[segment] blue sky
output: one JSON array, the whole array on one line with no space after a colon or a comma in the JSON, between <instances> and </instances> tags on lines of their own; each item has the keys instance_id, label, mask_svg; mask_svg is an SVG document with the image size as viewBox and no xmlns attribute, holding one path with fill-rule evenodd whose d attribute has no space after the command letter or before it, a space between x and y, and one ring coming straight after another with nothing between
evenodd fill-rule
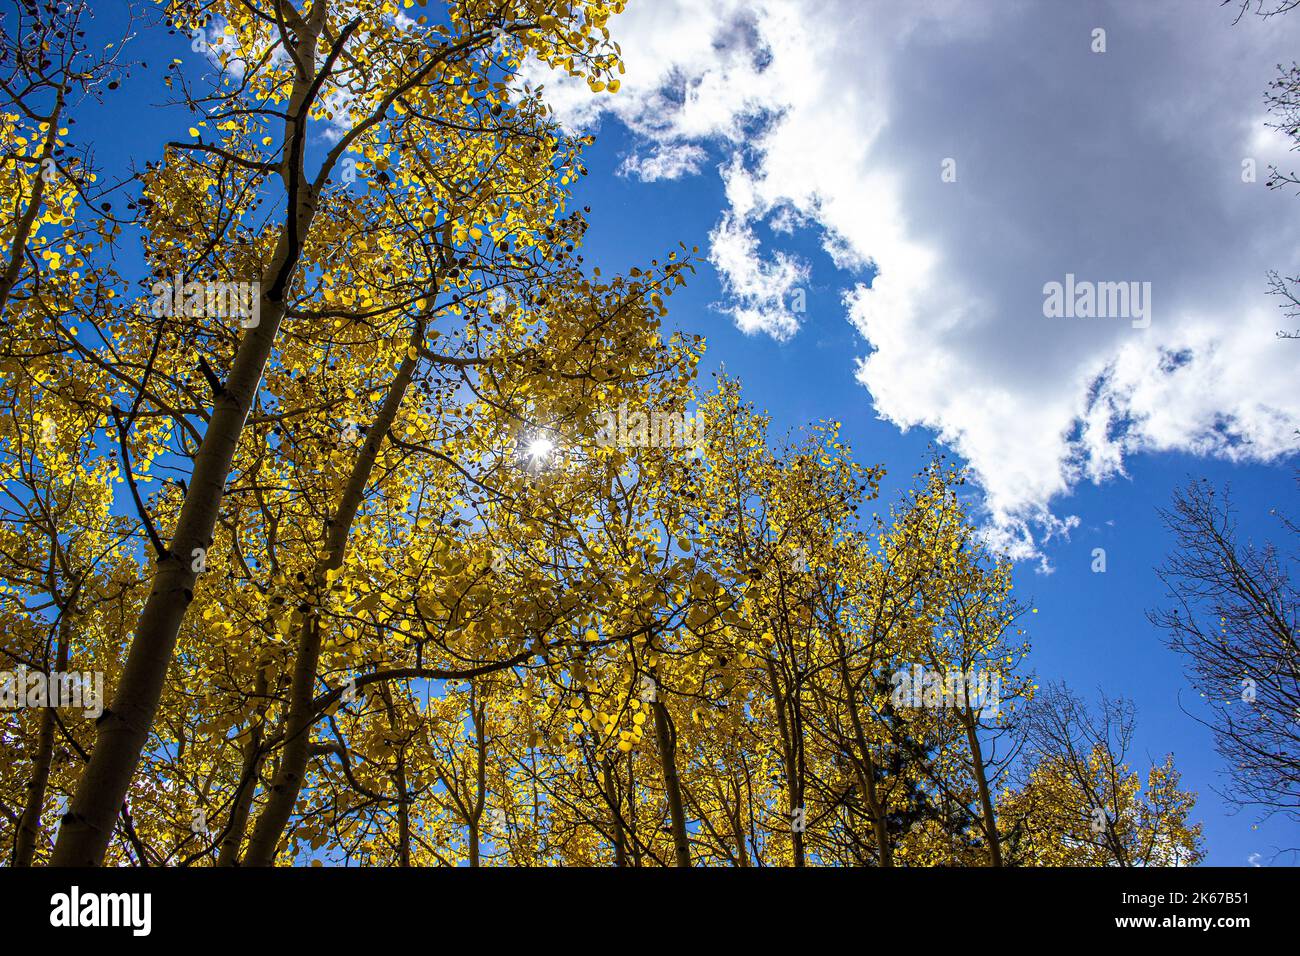
<instances>
[{"instance_id":1,"label":"blue sky","mask_svg":"<svg viewBox=\"0 0 1300 956\"><path fill-rule=\"evenodd\" d=\"M1208 730L1196 723L1197 698L1144 614L1163 599L1154 571L1169 544L1155 513L1190 476L1231 485L1244 536L1279 538L1270 507L1294 509L1300 400L1295 374L1298 344L1273 338L1282 318L1265 293L1264 270L1300 268L1300 208L1295 197L1263 188L1267 162L1286 160L1285 145L1265 129L1262 95L1275 66L1300 47L1300 19L1238 23L1213 0L1126 2L857 3L852 0L720 0L704 9L685 0L644 0L610 23L629 65L621 93L598 98L549 76L546 84L566 122L599 130L576 201L591 206L586 260L607 272L643 263L684 243L705 257L693 282L671 300L671 323L709 339L702 377L724 366L781 431L824 418L840 420L859 460L888 467L881 511L927 460L932 443L974 470L982 519L992 538L1018 556L1017 589L1040 610L1030 621L1031 665L1043 679L1064 679L1079 692L1130 696L1139 707L1137 762L1175 752L1185 786L1196 791L1211 865L1267 864L1281 848L1300 846L1296 825L1231 814L1214 791L1223 770ZM187 114L151 108L164 99L160 69L175 55L200 70L200 58L177 36L172 47L152 37L134 51L151 65L123 85L103 111L83 111L73 133L110 169L158 157L162 138L186 138ZM1042 315L1042 285L1070 273L1101 281L1151 281L1153 325L1135 330L1127 320L1051 320ZM1258 182L1241 182L1243 158L1258 162ZM1107 549L1107 573L1090 571L1095 547ZM943 160L955 159L956 183L940 179ZM803 314L786 308L796 289L807 299ZM1097 27L1106 30L1106 52L1093 52ZM1161 361L1174 352L1186 358L1172 373ZM111 32L115 13L105 8L99 27Z\"/></svg>"}]
</instances>

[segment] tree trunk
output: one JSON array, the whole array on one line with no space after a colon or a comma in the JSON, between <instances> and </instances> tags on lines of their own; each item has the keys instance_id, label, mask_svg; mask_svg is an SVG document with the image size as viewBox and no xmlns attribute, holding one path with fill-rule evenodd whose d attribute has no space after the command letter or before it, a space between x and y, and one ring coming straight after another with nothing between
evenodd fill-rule
<instances>
[{"instance_id":1,"label":"tree trunk","mask_svg":"<svg viewBox=\"0 0 1300 956\"><path fill-rule=\"evenodd\" d=\"M794 745L786 710L786 701L782 693L773 661L769 657L767 666L778 723L789 800L792 817L791 829L795 868L806 866L802 826L795 823L792 815L797 811L802 810L802 795L799 790L799 781L795 766Z\"/></svg>"},{"instance_id":2,"label":"tree trunk","mask_svg":"<svg viewBox=\"0 0 1300 956\"><path fill-rule=\"evenodd\" d=\"M265 708L263 704L250 731L250 735L244 751L239 786L232 806L231 815L220 849L217 862L217 866L235 866L239 864L239 855L247 825L262 763L265 757L261 745ZM267 688L266 669L261 668L255 683L255 692L259 698L265 699Z\"/></svg>"},{"instance_id":3,"label":"tree trunk","mask_svg":"<svg viewBox=\"0 0 1300 956\"><path fill-rule=\"evenodd\" d=\"M311 730L314 723L312 708L314 686L321 641L320 617L312 609L300 633L291 688L291 703L286 725L286 736L279 767L272 781L265 805L255 824L244 860L244 866L264 867L274 865L282 833L296 803L311 754Z\"/></svg>"},{"instance_id":4,"label":"tree trunk","mask_svg":"<svg viewBox=\"0 0 1300 956\"><path fill-rule=\"evenodd\" d=\"M32 865L51 768L57 711L51 698L41 713L37 749L32 777L27 786L27 798L17 827L13 867L28 867ZM57 640L55 671L65 671L68 663L71 611L71 607L65 607L59 621Z\"/></svg>"},{"instance_id":5,"label":"tree trunk","mask_svg":"<svg viewBox=\"0 0 1300 956\"><path fill-rule=\"evenodd\" d=\"M399 753L395 770L395 784L398 794L398 817L399 831L398 854L398 866L404 868L409 868L411 864L410 853L410 835L409 802L407 792L407 781L405 771L404 751Z\"/></svg>"},{"instance_id":6,"label":"tree trunk","mask_svg":"<svg viewBox=\"0 0 1300 956\"><path fill-rule=\"evenodd\" d=\"M975 729L974 717L968 700L962 715L972 758L972 769L977 783L982 812L983 823L989 854L990 865L996 867L1003 865L997 824L982 757L982 750Z\"/></svg>"},{"instance_id":7,"label":"tree trunk","mask_svg":"<svg viewBox=\"0 0 1300 956\"><path fill-rule=\"evenodd\" d=\"M403 742L398 750L393 775L393 781L397 796L398 836L398 867L410 868L410 826L405 755L408 741ZM398 740L399 731L397 726L396 713L391 693L387 684L381 684L380 689L394 743Z\"/></svg>"},{"instance_id":8,"label":"tree trunk","mask_svg":"<svg viewBox=\"0 0 1300 956\"><path fill-rule=\"evenodd\" d=\"M470 865L477 868L480 864L480 827L482 815L486 802L486 765L487 749L485 727L486 711L486 703L477 702L471 696L471 705L476 741L476 794L469 821L470 843Z\"/></svg>"},{"instance_id":9,"label":"tree trunk","mask_svg":"<svg viewBox=\"0 0 1300 956\"><path fill-rule=\"evenodd\" d=\"M260 746L261 726L255 729L245 750L239 787L236 795L226 833L222 840L216 866L237 866L240 862L239 857L250 814L258 776L263 757Z\"/></svg>"},{"instance_id":10,"label":"tree trunk","mask_svg":"<svg viewBox=\"0 0 1300 956\"><path fill-rule=\"evenodd\" d=\"M180 627L193 597L197 574L193 569L194 552L209 548L235 451L283 318L287 291L315 212L315 204L302 170L307 101L315 78L298 74L287 106L286 143L294 143L292 167L285 176L293 181L295 203L260 289L260 322L242 338L228 378L216 399L206 432L195 456L192 476L167 553L158 559L149 597L141 613L113 703L99 718L96 743L57 838L51 866L100 866L153 724ZM299 31L300 62L314 63L326 4L312 9L310 28Z\"/></svg>"},{"instance_id":11,"label":"tree trunk","mask_svg":"<svg viewBox=\"0 0 1300 956\"><path fill-rule=\"evenodd\" d=\"M683 804L675 758L676 735L671 725L669 716L663 703L657 699L651 703L665 789L667 796L676 862L677 867L691 867L691 860Z\"/></svg>"},{"instance_id":12,"label":"tree trunk","mask_svg":"<svg viewBox=\"0 0 1300 956\"><path fill-rule=\"evenodd\" d=\"M616 867L627 867L627 858L620 806L611 768L611 762L607 757L603 762L602 770L603 782L607 802L611 810L611 816Z\"/></svg>"},{"instance_id":13,"label":"tree trunk","mask_svg":"<svg viewBox=\"0 0 1300 956\"><path fill-rule=\"evenodd\" d=\"M742 803L741 785L732 778L730 782L734 791L734 800L732 809L728 814L729 822L732 826L737 848L737 863L740 868L747 868L751 865L746 847L746 833L741 815Z\"/></svg>"},{"instance_id":14,"label":"tree trunk","mask_svg":"<svg viewBox=\"0 0 1300 956\"><path fill-rule=\"evenodd\" d=\"M847 669L846 648L837 635L837 652L841 680L861 761L854 761L863 797L872 816L872 827L877 842L879 865L883 868L892 866L892 851L887 824L879 798L875 780L876 766L870 754L868 743L858 707L855 686Z\"/></svg>"}]
</instances>

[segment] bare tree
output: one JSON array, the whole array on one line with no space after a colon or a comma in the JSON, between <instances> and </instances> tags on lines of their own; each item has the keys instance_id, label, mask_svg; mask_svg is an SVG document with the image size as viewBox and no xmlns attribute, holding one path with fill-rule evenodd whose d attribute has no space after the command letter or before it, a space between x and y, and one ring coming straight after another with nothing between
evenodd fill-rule
<instances>
[{"instance_id":1,"label":"bare tree","mask_svg":"<svg viewBox=\"0 0 1300 956\"><path fill-rule=\"evenodd\" d=\"M1267 108L1277 119L1268 126L1291 138L1291 152L1300 151L1300 65L1294 62L1286 69L1279 65L1279 76L1271 83L1266 95ZM1279 338L1300 339L1300 275L1283 275L1274 270L1268 273L1270 293L1280 299L1279 305L1289 322L1297 324L1298 328L1279 330L1277 334ZM1284 172L1275 164L1270 166L1267 184L1270 190L1296 186L1300 195L1300 174L1293 170Z\"/></svg>"},{"instance_id":2,"label":"bare tree","mask_svg":"<svg viewBox=\"0 0 1300 956\"><path fill-rule=\"evenodd\" d=\"M1132 867L1194 865L1203 857L1201 825L1187 822L1195 797L1179 788L1179 777L1169 754L1162 763L1152 762L1143 780L1130 765L1136 726L1136 708L1130 700L1102 695L1093 709L1061 683L1046 685L1031 703L1023 725L1024 746L1018 787L1003 794L1004 847L1009 865L1032 862L1056 865Z\"/></svg>"},{"instance_id":3,"label":"bare tree","mask_svg":"<svg viewBox=\"0 0 1300 956\"><path fill-rule=\"evenodd\" d=\"M1228 497L1199 480L1176 494L1172 508L1160 512L1175 541L1175 549L1158 572L1171 593L1172 607L1148 613L1151 621L1166 631L1168 645L1188 657L1188 676L1206 702L1212 716L1205 722L1215 734L1217 752L1227 761L1232 785L1226 797L1237 805L1261 808L1266 816L1279 812L1300 821L1300 660L1296 640L1297 615L1300 604L1291 571L1297 556L1267 543L1260 547L1238 541L1235 516ZM1292 536L1299 530L1293 522L1281 517L1282 527Z\"/></svg>"},{"instance_id":4,"label":"bare tree","mask_svg":"<svg viewBox=\"0 0 1300 956\"><path fill-rule=\"evenodd\" d=\"M1125 815L1123 782L1126 776L1124 764L1135 730L1135 708L1129 700L1101 697L1099 712L1092 714L1083 701L1063 684L1048 685L1032 704L1024 728L1026 748L1036 769L1050 763L1071 794L1059 803L1064 808L1084 811L1089 821L1098 820L1098 825L1090 827L1093 843L1117 864L1124 867L1134 865L1120 822Z\"/></svg>"},{"instance_id":5,"label":"bare tree","mask_svg":"<svg viewBox=\"0 0 1300 956\"><path fill-rule=\"evenodd\" d=\"M1300 0L1221 0L1221 5L1226 6L1235 5L1240 9L1234 22L1239 22L1243 17L1251 13L1265 19L1281 14L1300 7Z\"/></svg>"},{"instance_id":6,"label":"bare tree","mask_svg":"<svg viewBox=\"0 0 1300 956\"><path fill-rule=\"evenodd\" d=\"M1283 276L1275 270L1268 271L1269 293L1282 299L1279 305L1288 321L1300 322L1300 275L1292 276ZM1300 326L1293 330L1282 329L1276 333L1279 338L1300 339Z\"/></svg>"},{"instance_id":7,"label":"bare tree","mask_svg":"<svg viewBox=\"0 0 1300 956\"><path fill-rule=\"evenodd\" d=\"M1265 94L1266 108L1277 120L1265 125L1291 138L1291 152L1300 151L1300 64L1293 62L1289 68L1278 63L1279 75L1269 86ZM1271 269L1267 274L1270 295L1280 298L1279 306L1290 323L1300 321L1300 275L1286 275ZM1265 19L1300 8L1300 0L1222 0L1223 5L1238 4L1239 11L1234 23L1251 13ZM1283 171L1275 164L1270 164L1266 184L1271 190L1300 186L1300 175L1295 170ZM1291 330L1285 329L1277 331L1277 338L1300 339L1300 327Z\"/></svg>"}]
</instances>

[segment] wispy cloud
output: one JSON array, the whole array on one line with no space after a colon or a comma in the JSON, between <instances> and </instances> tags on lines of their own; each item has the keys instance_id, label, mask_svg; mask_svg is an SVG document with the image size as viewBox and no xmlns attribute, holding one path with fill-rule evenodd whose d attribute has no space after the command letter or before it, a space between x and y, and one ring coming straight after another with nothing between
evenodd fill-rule
<instances>
[{"instance_id":1,"label":"wispy cloud","mask_svg":"<svg viewBox=\"0 0 1300 956\"><path fill-rule=\"evenodd\" d=\"M692 144L661 144L652 148L648 154L633 153L624 160L619 171L621 175L636 178L646 183L664 180L673 180L699 172L700 165L707 159L708 153L703 147Z\"/></svg>"},{"instance_id":2,"label":"wispy cloud","mask_svg":"<svg viewBox=\"0 0 1300 956\"><path fill-rule=\"evenodd\" d=\"M798 331L799 325L793 292L810 277L808 267L790 255L778 251L767 261L760 255L758 239L747 222L728 212L710 234L709 259L721 278L723 290L732 300L717 307L730 315L739 329L747 334L765 333L778 340L788 339Z\"/></svg>"}]
</instances>

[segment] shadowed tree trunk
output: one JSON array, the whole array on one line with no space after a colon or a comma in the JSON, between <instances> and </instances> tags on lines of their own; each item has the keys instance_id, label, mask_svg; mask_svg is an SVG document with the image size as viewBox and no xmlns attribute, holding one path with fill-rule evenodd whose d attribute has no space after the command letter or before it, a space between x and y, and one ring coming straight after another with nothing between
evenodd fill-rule
<instances>
[{"instance_id":1,"label":"shadowed tree trunk","mask_svg":"<svg viewBox=\"0 0 1300 956\"><path fill-rule=\"evenodd\" d=\"M676 735L665 706L657 698L651 705L670 817L676 863L677 867L691 867L689 844L675 754Z\"/></svg>"},{"instance_id":2,"label":"shadowed tree trunk","mask_svg":"<svg viewBox=\"0 0 1300 956\"><path fill-rule=\"evenodd\" d=\"M976 732L975 723L969 700L966 700L962 715L972 759L972 770L977 782L982 814L983 827L988 847L990 865L996 867L1003 866L999 834L982 755L982 749Z\"/></svg>"},{"instance_id":3,"label":"shadowed tree trunk","mask_svg":"<svg viewBox=\"0 0 1300 956\"><path fill-rule=\"evenodd\" d=\"M217 866L233 866L239 864L239 854L243 841L261 766L265 756L261 746L264 715L264 705L249 732L249 739L245 746L239 784L233 804L226 833L222 840L217 862ZM267 691L267 680L265 670L260 668L254 691L260 699L265 699Z\"/></svg>"},{"instance_id":4,"label":"shadowed tree trunk","mask_svg":"<svg viewBox=\"0 0 1300 956\"><path fill-rule=\"evenodd\" d=\"M879 863L880 867L893 867L892 850L887 823L879 797L875 779L876 765L871 756L868 742L858 704L857 685L852 681L847 662L847 651L841 634L833 628L841 682L859 756L853 763L859 784L859 788L871 814L871 822L877 845Z\"/></svg>"},{"instance_id":5,"label":"shadowed tree trunk","mask_svg":"<svg viewBox=\"0 0 1300 956\"><path fill-rule=\"evenodd\" d=\"M41 712L37 748L32 776L27 785L27 798L17 826L13 864L14 868L31 866L40 829L41 816L48 786L57 718L57 710L51 697ZM67 668L69 653L70 624L75 595L63 609L58 626L55 672L63 672Z\"/></svg>"},{"instance_id":6,"label":"shadowed tree trunk","mask_svg":"<svg viewBox=\"0 0 1300 956\"><path fill-rule=\"evenodd\" d=\"M795 867L805 866L805 855L803 833L803 826L793 819L793 813L802 810L802 794L800 790L794 751L795 746L787 713L786 698L782 693L774 663L769 656L767 666L775 708L782 751L787 790L792 814L791 830Z\"/></svg>"},{"instance_id":7,"label":"shadowed tree trunk","mask_svg":"<svg viewBox=\"0 0 1300 956\"><path fill-rule=\"evenodd\" d=\"M602 770L602 776L607 802L611 810L611 816L616 867L627 867L627 858L620 806L617 792L612 773L611 761L607 758L603 761Z\"/></svg>"}]
</instances>

